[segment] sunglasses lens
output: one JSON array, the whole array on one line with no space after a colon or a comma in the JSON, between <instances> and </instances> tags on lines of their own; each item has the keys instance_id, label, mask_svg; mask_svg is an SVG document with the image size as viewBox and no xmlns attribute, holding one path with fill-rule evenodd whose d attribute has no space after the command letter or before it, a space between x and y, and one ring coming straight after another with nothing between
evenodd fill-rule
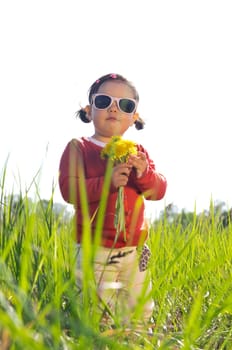
<instances>
[{"instance_id":1,"label":"sunglasses lens","mask_svg":"<svg viewBox=\"0 0 232 350\"><path fill-rule=\"evenodd\" d=\"M97 95L95 98L94 102L96 107L96 108L100 109L104 109L108 107L111 103L111 98L109 96L103 95Z\"/></svg>"},{"instance_id":2,"label":"sunglasses lens","mask_svg":"<svg viewBox=\"0 0 232 350\"><path fill-rule=\"evenodd\" d=\"M132 113L134 112L136 105L135 107L135 102L133 100L125 99L120 99L119 104L121 110L126 113Z\"/></svg>"}]
</instances>

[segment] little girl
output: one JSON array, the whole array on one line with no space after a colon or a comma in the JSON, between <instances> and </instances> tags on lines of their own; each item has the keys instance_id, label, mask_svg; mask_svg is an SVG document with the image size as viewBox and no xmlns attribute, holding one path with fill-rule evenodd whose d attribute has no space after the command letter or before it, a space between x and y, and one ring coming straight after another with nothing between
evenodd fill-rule
<instances>
[{"instance_id":1,"label":"little girl","mask_svg":"<svg viewBox=\"0 0 232 350\"><path fill-rule=\"evenodd\" d=\"M167 185L165 177L156 171L155 165L142 145L137 144L137 154L130 155L127 162L115 164L112 171L110 187L105 212L100 245L94 257L93 268L99 297L102 302L109 307L113 316L116 311L116 305L127 317L127 322L132 322L135 309L142 292L146 300L142 309L142 318L145 323L151 318L154 304L151 294L151 284L147 262L149 255L149 250L145 243L148 235L144 214L144 200L159 200L164 197ZM73 204L75 208L76 224L76 238L79 249L79 267L81 271L83 228L84 223L83 216L83 209L81 197L81 189L84 177L88 201L89 216L92 218L91 223L92 236L95 232L99 203L102 196L102 191L107 164L107 160L102 158L101 153L104 146L111 140L112 136L123 136L130 126L135 125L136 129L143 129L144 123L136 111L139 100L139 96L134 86L125 78L118 74L107 74L96 80L89 89L89 105L81 109L76 113L84 123L94 122L94 134L89 137L83 137L71 140L67 145L60 160L60 169L59 184L61 193L65 201ZM125 232L121 232L116 236L116 229L114 223L115 207L119 186L124 186ZM141 250L137 247L144 247L142 255Z\"/></svg>"}]
</instances>

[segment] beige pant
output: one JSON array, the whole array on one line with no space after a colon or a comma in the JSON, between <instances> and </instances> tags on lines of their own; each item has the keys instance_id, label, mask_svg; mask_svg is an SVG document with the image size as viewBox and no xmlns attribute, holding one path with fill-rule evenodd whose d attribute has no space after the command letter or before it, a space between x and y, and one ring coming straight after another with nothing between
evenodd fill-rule
<instances>
[{"instance_id":1,"label":"beige pant","mask_svg":"<svg viewBox=\"0 0 232 350\"><path fill-rule=\"evenodd\" d=\"M98 292L98 296L102 302L101 308L104 304L109 307L112 315L122 319L119 321L129 322L137 319L143 323L147 323L151 317L154 306L154 303L151 296L151 283L149 269L141 272L139 269L139 257L136 247L130 247L115 249L100 247L97 252L94 259L94 274ZM77 263L79 276L81 275L82 257L82 250L80 245L78 248ZM81 284L81 277L78 282Z\"/></svg>"}]
</instances>

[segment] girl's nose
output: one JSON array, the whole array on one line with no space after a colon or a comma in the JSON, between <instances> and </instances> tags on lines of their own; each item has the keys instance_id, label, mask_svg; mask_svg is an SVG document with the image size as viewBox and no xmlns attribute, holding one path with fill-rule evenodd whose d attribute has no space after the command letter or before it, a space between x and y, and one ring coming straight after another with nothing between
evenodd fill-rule
<instances>
[{"instance_id":1,"label":"girl's nose","mask_svg":"<svg viewBox=\"0 0 232 350\"><path fill-rule=\"evenodd\" d=\"M117 111L118 110L117 101L116 103L115 99L109 108L109 111Z\"/></svg>"}]
</instances>

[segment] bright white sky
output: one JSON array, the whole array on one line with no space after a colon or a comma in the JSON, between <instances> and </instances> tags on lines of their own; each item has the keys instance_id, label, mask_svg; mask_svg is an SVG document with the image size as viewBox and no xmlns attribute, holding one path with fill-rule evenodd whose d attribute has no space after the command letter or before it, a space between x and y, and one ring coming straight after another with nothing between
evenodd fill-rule
<instances>
[{"instance_id":1,"label":"bright white sky","mask_svg":"<svg viewBox=\"0 0 232 350\"><path fill-rule=\"evenodd\" d=\"M0 1L0 111L1 123L0 154L0 169L1 173L8 156L6 191L18 191L19 182L24 193L41 165L43 170L36 179L42 199L50 199L53 181L57 185L58 166L61 154L67 142L72 138L92 134L92 126L75 119L74 114L81 104L86 106L88 87L101 75L111 72L121 73L134 83L140 95L139 113L146 122L144 131L138 131L133 127L126 136L141 143L147 148L159 171L167 177L168 189L164 201L148 203L148 214L154 216L169 203L174 203L180 209L194 210L195 201L198 211L209 208L210 199L224 201L232 207L231 124L232 106L232 0L176 0L159 1L123 0L84 0L40 0ZM55 200L64 204L56 185ZM34 185L28 194L33 198Z\"/></svg>"}]
</instances>

